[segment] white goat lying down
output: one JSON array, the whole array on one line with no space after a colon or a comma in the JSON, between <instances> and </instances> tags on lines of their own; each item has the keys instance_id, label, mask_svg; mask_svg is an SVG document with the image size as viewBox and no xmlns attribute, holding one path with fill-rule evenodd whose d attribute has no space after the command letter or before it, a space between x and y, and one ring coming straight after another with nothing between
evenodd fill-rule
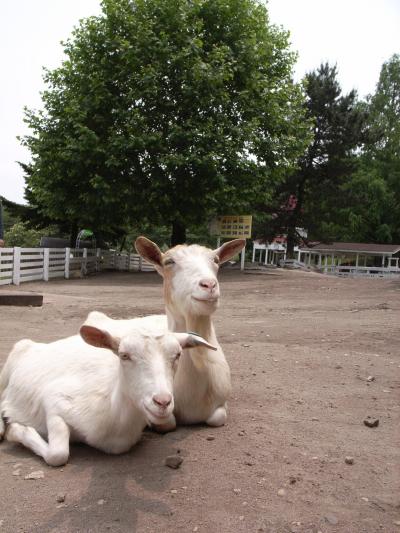
<instances>
[{"instance_id":1,"label":"white goat lying down","mask_svg":"<svg viewBox=\"0 0 400 533\"><path fill-rule=\"evenodd\" d=\"M124 320L114 320L101 313L95 312L89 314L88 323L105 326L115 334L126 334L135 325L137 320L143 320L149 328L162 328L177 332L192 331L200 335L208 342L217 347L217 351L212 351L205 345L195 352L189 353L185 351L179 362L174 381L174 390L175 410L168 423L158 424L158 429L165 431L174 429L177 421L183 424L190 424L204 422L212 426L222 426L227 419L226 402L231 390L230 369L217 339L211 317L218 307L220 292L217 276L219 265L227 261L240 252L245 244L245 240L237 239L225 243L216 250L197 245L180 245L162 253L156 244L144 237L139 237L135 243L138 253L147 261L153 264L158 272L164 279L164 297L166 308L166 315L153 315L138 319Z\"/></svg>"},{"instance_id":2,"label":"white goat lying down","mask_svg":"<svg viewBox=\"0 0 400 533\"><path fill-rule=\"evenodd\" d=\"M213 347L200 337L184 333L177 334L168 332L149 333L138 320L137 328L131 328L128 335L117 337L106 330L83 324L78 335L47 344L24 340L16 343L5 364L0 377L0 438L5 435L7 440L21 443L43 458L49 465L58 466L65 464L69 456L69 441L84 442L107 453L116 454L128 451L139 439L146 424L162 424L171 417L174 408L173 391L173 377L182 348L190 348L202 345Z\"/></svg>"}]
</instances>

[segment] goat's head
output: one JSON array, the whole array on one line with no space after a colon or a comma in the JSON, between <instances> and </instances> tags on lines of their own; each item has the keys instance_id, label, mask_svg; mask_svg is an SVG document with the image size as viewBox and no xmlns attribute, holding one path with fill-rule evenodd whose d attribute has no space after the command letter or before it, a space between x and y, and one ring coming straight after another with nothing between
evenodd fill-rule
<instances>
[{"instance_id":1,"label":"goat's head","mask_svg":"<svg viewBox=\"0 0 400 533\"><path fill-rule=\"evenodd\" d=\"M193 348L204 345L212 349L216 349L201 337L196 334L164 332L151 334L133 330L127 335L120 338L114 336L107 330L84 324L80 329L80 334L84 341L93 346L111 350L119 357L121 365L121 385L127 395L143 413L149 423L162 424L173 412L174 407L173 390L173 379L177 364L183 348Z\"/></svg>"},{"instance_id":2,"label":"goat's head","mask_svg":"<svg viewBox=\"0 0 400 533\"><path fill-rule=\"evenodd\" d=\"M220 291L217 277L219 265L227 261L240 252L245 244L245 239L237 239L224 243L218 248L214 250L198 245L178 245L163 253L155 243L144 237L138 237L135 242L136 250L144 259L154 265L156 269L164 279L164 293L166 306L179 314L190 315L210 315L216 310L219 301Z\"/></svg>"}]
</instances>

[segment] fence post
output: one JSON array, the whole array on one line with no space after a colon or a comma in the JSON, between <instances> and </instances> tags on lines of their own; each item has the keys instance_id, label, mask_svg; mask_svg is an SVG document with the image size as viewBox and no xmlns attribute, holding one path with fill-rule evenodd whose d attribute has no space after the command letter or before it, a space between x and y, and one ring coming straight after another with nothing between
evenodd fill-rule
<instances>
[{"instance_id":1,"label":"fence post","mask_svg":"<svg viewBox=\"0 0 400 533\"><path fill-rule=\"evenodd\" d=\"M97 248L96 251L96 271L100 271L101 269L101 248Z\"/></svg>"},{"instance_id":2,"label":"fence post","mask_svg":"<svg viewBox=\"0 0 400 533\"><path fill-rule=\"evenodd\" d=\"M68 247L66 248L65 249L65 273L64 275L65 279L69 279L69 275L70 259L70 248Z\"/></svg>"},{"instance_id":3,"label":"fence post","mask_svg":"<svg viewBox=\"0 0 400 533\"><path fill-rule=\"evenodd\" d=\"M43 251L44 251L43 260L43 277L44 281L49 281L49 248L44 248Z\"/></svg>"},{"instance_id":4,"label":"fence post","mask_svg":"<svg viewBox=\"0 0 400 533\"><path fill-rule=\"evenodd\" d=\"M19 247L14 247L13 260L13 284L18 285L20 284L20 268L21 248Z\"/></svg>"},{"instance_id":5,"label":"fence post","mask_svg":"<svg viewBox=\"0 0 400 533\"><path fill-rule=\"evenodd\" d=\"M83 275L86 275L87 273L87 248L84 248L83 251L82 262L81 267L81 271Z\"/></svg>"}]
</instances>

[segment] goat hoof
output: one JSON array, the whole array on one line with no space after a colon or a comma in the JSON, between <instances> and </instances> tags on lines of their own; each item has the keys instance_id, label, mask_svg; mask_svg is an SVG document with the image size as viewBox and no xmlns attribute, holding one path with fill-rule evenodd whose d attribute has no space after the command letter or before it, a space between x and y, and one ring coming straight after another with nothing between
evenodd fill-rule
<instances>
[{"instance_id":1,"label":"goat hoof","mask_svg":"<svg viewBox=\"0 0 400 533\"><path fill-rule=\"evenodd\" d=\"M218 407L214 412L206 421L206 423L210 426L217 427L222 426L226 423L227 417L227 413L225 407Z\"/></svg>"},{"instance_id":2,"label":"goat hoof","mask_svg":"<svg viewBox=\"0 0 400 533\"><path fill-rule=\"evenodd\" d=\"M50 466L54 467L58 467L63 466L68 462L69 457L69 453L65 452L52 452L54 453L49 453L45 458L46 463Z\"/></svg>"}]
</instances>

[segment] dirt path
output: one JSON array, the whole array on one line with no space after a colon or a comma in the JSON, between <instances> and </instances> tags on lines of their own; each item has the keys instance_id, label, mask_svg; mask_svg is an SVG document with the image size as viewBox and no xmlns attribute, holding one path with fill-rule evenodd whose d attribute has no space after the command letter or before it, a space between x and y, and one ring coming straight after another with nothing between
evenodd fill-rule
<instances>
[{"instance_id":1,"label":"dirt path","mask_svg":"<svg viewBox=\"0 0 400 533\"><path fill-rule=\"evenodd\" d=\"M221 274L222 304L215 317L217 334L231 365L234 391L230 403L229 422L224 428L190 427L162 436L147 431L141 443L125 456L111 457L84 446L72 446L70 462L62 469L50 468L24 448L6 443L0 444L0 531L11 532L196 532L349 533L400 533L400 419L399 415L400 363L400 280L342 279L317 274L276 270L260 276L227 271ZM121 318L163 311L161 281L155 274L114 273L81 280L25 284L14 290L43 292L44 308L0 307L0 364L4 361L14 342L24 337L47 342L76 332L90 310L97 309ZM184 460L179 471L164 467L164 457L179 450ZM379 418L379 426L370 430L362 422L367 415ZM23 479L31 471L42 470L45 478L34 480ZM64 504L56 501L57 495L66 495ZM345 464L345 456L354 458L354 464Z\"/></svg>"}]
</instances>

